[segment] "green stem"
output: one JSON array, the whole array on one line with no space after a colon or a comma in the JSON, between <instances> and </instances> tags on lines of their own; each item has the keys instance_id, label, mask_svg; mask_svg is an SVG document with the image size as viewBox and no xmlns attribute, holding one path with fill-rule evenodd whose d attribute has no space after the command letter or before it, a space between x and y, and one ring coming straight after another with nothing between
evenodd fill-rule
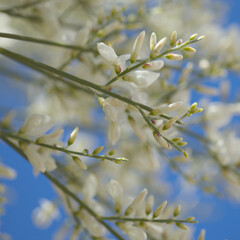
<instances>
[{"instance_id":1,"label":"green stem","mask_svg":"<svg viewBox=\"0 0 240 240\"><path fill-rule=\"evenodd\" d=\"M75 76L47 65L24 56L7 50L3 48L0 48L0 54L1 54L7 57L25 65L39 72L43 72L42 71L51 73L70 80L77 83L94 89L103 93L107 95L118 99L131 105L135 107L139 107L149 112L153 110L152 108L146 105L139 103L115 93L108 90L101 86L83 79L79 78ZM159 115L159 116L168 120L173 118L169 116L165 114L164 114ZM183 124L181 123L177 121L177 123Z\"/></svg>"},{"instance_id":2,"label":"green stem","mask_svg":"<svg viewBox=\"0 0 240 240\"><path fill-rule=\"evenodd\" d=\"M129 68L128 68L116 76L107 83L106 84L105 86L108 86L116 81L120 78L127 74L128 73L140 67L146 63L148 62L162 57L169 53L176 51L181 49L189 44L194 43L200 41L198 40L194 40L192 41L187 41L184 43L174 48L171 48L166 50L157 56L153 58L149 58L144 60L133 66Z\"/></svg>"},{"instance_id":3,"label":"green stem","mask_svg":"<svg viewBox=\"0 0 240 240\"><path fill-rule=\"evenodd\" d=\"M92 216L101 224L111 233L119 240L124 240L124 238L110 226L99 216L85 203L76 195L71 191L63 184L55 178L50 174L46 172L41 174L45 175L45 176L56 186L60 189L66 194L74 200L83 208ZM5 137L1 137L3 140L5 142L17 152L24 158L25 158L28 162L27 157L21 149L12 142Z\"/></svg>"},{"instance_id":4,"label":"green stem","mask_svg":"<svg viewBox=\"0 0 240 240\"><path fill-rule=\"evenodd\" d=\"M57 47L61 47L70 49L83 51L94 52L94 50L92 49L86 49L82 47L76 45L72 45L68 44L60 43L52 41L41 39L26 36L16 35L17 34L4 33L0 32L0 37L5 38L12 39L29 42L41 44L53 46Z\"/></svg>"},{"instance_id":5,"label":"green stem","mask_svg":"<svg viewBox=\"0 0 240 240\"><path fill-rule=\"evenodd\" d=\"M129 161L125 158L115 158L103 155L89 154L81 152L74 151L68 150L66 148L54 146L55 145L50 145L42 143L39 143L35 141L30 140L17 135L0 130L0 136L5 137L7 137L19 140L20 141L28 143L33 144L50 149L51 149L63 152L68 154L79 155L81 156L95 158L95 159L108 160L115 162L126 162Z\"/></svg>"},{"instance_id":6,"label":"green stem","mask_svg":"<svg viewBox=\"0 0 240 240\"><path fill-rule=\"evenodd\" d=\"M151 129L156 132L166 141L172 146L176 149L181 152L184 152L181 148L177 146L174 142L170 140L162 134L159 130L148 118L145 114L142 109L138 108L139 111L142 116Z\"/></svg>"},{"instance_id":7,"label":"green stem","mask_svg":"<svg viewBox=\"0 0 240 240\"><path fill-rule=\"evenodd\" d=\"M117 217L114 216L110 217L101 217L101 219L106 220L112 221L116 221L133 222L146 222L163 223L198 223L198 221L190 220L178 220L173 218L163 219L153 219L139 218L135 218L121 217Z\"/></svg>"}]
</instances>

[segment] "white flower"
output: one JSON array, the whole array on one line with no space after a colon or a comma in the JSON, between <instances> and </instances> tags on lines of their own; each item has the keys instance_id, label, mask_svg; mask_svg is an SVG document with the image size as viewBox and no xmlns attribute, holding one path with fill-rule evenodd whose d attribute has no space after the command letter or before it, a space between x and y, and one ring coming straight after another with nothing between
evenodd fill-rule
<instances>
[{"instance_id":1,"label":"white flower","mask_svg":"<svg viewBox=\"0 0 240 240\"><path fill-rule=\"evenodd\" d=\"M116 73L119 74L122 70L121 65L121 61L115 52L113 48L107 45L102 42L98 43L97 44L97 48L100 55L107 61L113 65Z\"/></svg>"},{"instance_id":2,"label":"white flower","mask_svg":"<svg viewBox=\"0 0 240 240\"><path fill-rule=\"evenodd\" d=\"M123 188L119 182L113 179L110 179L112 180L108 183L107 188L108 193L111 195L114 201L115 207L115 209L117 213L120 212L122 206L123 200Z\"/></svg>"},{"instance_id":3,"label":"white flower","mask_svg":"<svg viewBox=\"0 0 240 240\"><path fill-rule=\"evenodd\" d=\"M32 115L28 117L21 129L19 131L20 134L23 134L32 137L38 137L42 135L46 132L51 128L52 128L54 124L50 117L48 115L38 114L32 114Z\"/></svg>"},{"instance_id":4,"label":"white flower","mask_svg":"<svg viewBox=\"0 0 240 240\"><path fill-rule=\"evenodd\" d=\"M240 114L240 103L225 104L218 102L212 102L206 109L204 112L205 112L205 119L210 123L212 127L216 128L220 128L226 125L231 121L232 117L236 114Z\"/></svg>"},{"instance_id":5,"label":"white flower","mask_svg":"<svg viewBox=\"0 0 240 240\"><path fill-rule=\"evenodd\" d=\"M0 162L0 178L5 177L3 178L11 179L15 179L17 174L16 174L15 170L5 165Z\"/></svg>"},{"instance_id":6,"label":"white flower","mask_svg":"<svg viewBox=\"0 0 240 240\"><path fill-rule=\"evenodd\" d=\"M120 137L121 133L121 129L120 126L116 123L118 122L115 122L111 121L109 125L108 132L108 138L111 144L113 145L117 142Z\"/></svg>"},{"instance_id":7,"label":"white flower","mask_svg":"<svg viewBox=\"0 0 240 240\"><path fill-rule=\"evenodd\" d=\"M131 72L125 76L124 75L123 80L130 82L134 85L133 86L140 88L145 88L151 85L152 84L159 78L160 74L161 73L157 73L143 70L137 70L132 72Z\"/></svg>"},{"instance_id":8,"label":"white flower","mask_svg":"<svg viewBox=\"0 0 240 240\"><path fill-rule=\"evenodd\" d=\"M102 102L102 106L108 120L114 122L118 120L120 114L122 114L125 110L127 106L128 105L124 102L112 97L108 97Z\"/></svg>"},{"instance_id":9,"label":"white flower","mask_svg":"<svg viewBox=\"0 0 240 240\"><path fill-rule=\"evenodd\" d=\"M101 224L92 216L85 210L81 210L79 214L77 215L80 217L81 221L85 227L86 227L89 232L91 236L96 237L100 237L104 235L105 231L105 230Z\"/></svg>"},{"instance_id":10,"label":"white flower","mask_svg":"<svg viewBox=\"0 0 240 240\"><path fill-rule=\"evenodd\" d=\"M30 145L23 145L22 148L27 157L29 161L32 165L34 169L34 173L35 177L39 172L53 171L52 170L56 169L57 166L54 159L50 156L51 151L44 151L44 149L38 146L33 144L28 144Z\"/></svg>"},{"instance_id":11,"label":"white flower","mask_svg":"<svg viewBox=\"0 0 240 240\"><path fill-rule=\"evenodd\" d=\"M138 227L133 226L129 226L126 230L126 232L131 240L147 240L147 235L144 230Z\"/></svg>"},{"instance_id":12,"label":"white flower","mask_svg":"<svg viewBox=\"0 0 240 240\"><path fill-rule=\"evenodd\" d=\"M58 219L60 215L60 214L58 209L54 203L46 199L41 199L40 202L40 206L33 211L32 216L34 222L37 226L41 228L45 228L49 227L53 220Z\"/></svg>"},{"instance_id":13,"label":"white flower","mask_svg":"<svg viewBox=\"0 0 240 240\"><path fill-rule=\"evenodd\" d=\"M95 175L91 174L85 179L85 184L84 184L82 192L83 192L84 200L86 202L88 202L90 200L96 195L98 187L98 181Z\"/></svg>"},{"instance_id":14,"label":"white flower","mask_svg":"<svg viewBox=\"0 0 240 240\"><path fill-rule=\"evenodd\" d=\"M97 48L100 55L107 61L113 64L117 63L117 61L118 57L113 48L107 45L102 42L98 43L97 44Z\"/></svg>"},{"instance_id":15,"label":"white flower","mask_svg":"<svg viewBox=\"0 0 240 240\"><path fill-rule=\"evenodd\" d=\"M74 43L82 47L86 47L85 46L89 38L90 29L86 27L85 27L78 32L77 33L75 37Z\"/></svg>"}]
</instances>

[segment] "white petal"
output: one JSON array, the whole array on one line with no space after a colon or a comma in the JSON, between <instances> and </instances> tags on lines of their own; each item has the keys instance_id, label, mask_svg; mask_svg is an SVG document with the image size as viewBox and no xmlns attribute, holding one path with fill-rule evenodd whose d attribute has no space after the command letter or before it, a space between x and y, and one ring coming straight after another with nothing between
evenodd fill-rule
<instances>
[{"instance_id":1,"label":"white petal","mask_svg":"<svg viewBox=\"0 0 240 240\"><path fill-rule=\"evenodd\" d=\"M100 237L104 235L104 229L97 220L90 215L84 210L82 210L79 215L80 219L83 224L87 229L89 231L90 235L96 237Z\"/></svg>"},{"instance_id":2,"label":"white petal","mask_svg":"<svg viewBox=\"0 0 240 240\"><path fill-rule=\"evenodd\" d=\"M38 150L39 147L35 145L29 144L24 151L25 155L26 154L29 161L33 166L34 168L34 173L35 177L39 172L45 172L46 170L44 163L44 161L42 155L39 154L37 150Z\"/></svg>"},{"instance_id":3,"label":"white petal","mask_svg":"<svg viewBox=\"0 0 240 240\"><path fill-rule=\"evenodd\" d=\"M117 203L121 204L123 200L123 188L119 182L113 179L110 179L112 180L108 183L107 188L108 193L111 195L115 203Z\"/></svg>"},{"instance_id":4,"label":"white petal","mask_svg":"<svg viewBox=\"0 0 240 240\"><path fill-rule=\"evenodd\" d=\"M99 53L105 60L109 61L109 62L114 64L116 60L118 57L115 52L114 49L107 45L102 42L98 43L97 44L97 48Z\"/></svg>"},{"instance_id":5,"label":"white petal","mask_svg":"<svg viewBox=\"0 0 240 240\"><path fill-rule=\"evenodd\" d=\"M127 233L129 236L131 240L147 240L147 236L145 232L140 228L132 226L128 228Z\"/></svg>"},{"instance_id":6,"label":"white petal","mask_svg":"<svg viewBox=\"0 0 240 240\"><path fill-rule=\"evenodd\" d=\"M106 102L103 106L103 109L105 113L106 117L109 121L115 121L113 122L117 121L118 113L117 109L113 106L107 103Z\"/></svg>"},{"instance_id":7,"label":"white petal","mask_svg":"<svg viewBox=\"0 0 240 240\"><path fill-rule=\"evenodd\" d=\"M143 68L145 68L149 70L156 71L160 70L164 65L164 62L162 60L159 60L155 61L149 62L145 64L144 64Z\"/></svg>"},{"instance_id":8,"label":"white petal","mask_svg":"<svg viewBox=\"0 0 240 240\"><path fill-rule=\"evenodd\" d=\"M132 51L130 59L132 63L136 61L139 54L140 50L142 46L145 35L145 31L142 31L139 35L135 41Z\"/></svg>"},{"instance_id":9,"label":"white petal","mask_svg":"<svg viewBox=\"0 0 240 240\"><path fill-rule=\"evenodd\" d=\"M83 187L83 190L84 200L89 200L91 199L96 195L98 186L98 182L95 176L96 175L91 174L86 178L85 183Z\"/></svg>"},{"instance_id":10,"label":"white petal","mask_svg":"<svg viewBox=\"0 0 240 240\"><path fill-rule=\"evenodd\" d=\"M144 88L145 88L151 85L152 84L159 78L160 74L161 73L157 73L143 70L139 70L132 72L128 74L124 77L124 80L131 82L135 87Z\"/></svg>"},{"instance_id":11,"label":"white petal","mask_svg":"<svg viewBox=\"0 0 240 240\"><path fill-rule=\"evenodd\" d=\"M29 116L20 130L19 133L29 135L27 136L37 137L42 135L50 129L54 124L51 120L51 119L48 115L38 114L32 114L30 117Z\"/></svg>"},{"instance_id":12,"label":"white petal","mask_svg":"<svg viewBox=\"0 0 240 240\"><path fill-rule=\"evenodd\" d=\"M90 29L86 27L82 29L76 34L75 38L74 43L80 46L84 47L87 42L89 38Z\"/></svg>"},{"instance_id":13,"label":"white petal","mask_svg":"<svg viewBox=\"0 0 240 240\"><path fill-rule=\"evenodd\" d=\"M116 123L118 122L110 122L108 132L108 138L111 144L114 145L118 140L120 138L121 130L118 124Z\"/></svg>"}]
</instances>

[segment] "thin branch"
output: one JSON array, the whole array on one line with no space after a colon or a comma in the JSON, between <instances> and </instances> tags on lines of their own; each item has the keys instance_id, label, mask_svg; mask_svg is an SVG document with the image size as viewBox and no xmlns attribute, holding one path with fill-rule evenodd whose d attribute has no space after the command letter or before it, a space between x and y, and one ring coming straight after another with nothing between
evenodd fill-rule
<instances>
[{"instance_id":1,"label":"thin branch","mask_svg":"<svg viewBox=\"0 0 240 240\"><path fill-rule=\"evenodd\" d=\"M119 217L111 216L113 217L102 217L103 220L116 221L133 222L146 222L163 223L168 223L166 224L173 223L197 223L199 222L194 220L190 220L184 219L186 220L180 220L172 218L164 219L154 219L138 218Z\"/></svg>"},{"instance_id":2,"label":"thin branch","mask_svg":"<svg viewBox=\"0 0 240 240\"><path fill-rule=\"evenodd\" d=\"M124 238L110 226L100 217L85 203L75 194L71 191L63 184L55 178L50 174L46 172L41 174L45 175L55 186L56 186L59 188L66 194L74 200L83 208L92 216L101 224L111 233L119 240L124 240ZM23 151L16 145L8 139L5 137L1 137L3 140L5 142L17 152L24 158L28 161L27 157Z\"/></svg>"},{"instance_id":3,"label":"thin branch","mask_svg":"<svg viewBox=\"0 0 240 240\"><path fill-rule=\"evenodd\" d=\"M67 154L79 155L81 156L93 158L103 160L109 160L115 162L125 162L129 161L125 158L115 158L104 155L88 154L88 153L73 151L69 150L65 148L56 146L54 145L50 145L42 143L39 143L35 141L30 140L14 134L0 130L0 136L3 137L7 137L19 140L20 141L25 142L31 144L33 144L50 149L51 149L66 153Z\"/></svg>"},{"instance_id":4,"label":"thin branch","mask_svg":"<svg viewBox=\"0 0 240 240\"><path fill-rule=\"evenodd\" d=\"M140 67L146 63L148 62L162 57L169 53L176 51L181 49L189 44L190 44L200 41L196 39L197 40L187 41L181 45L174 47L176 48L170 48L166 50L157 56L153 58L149 58L144 60L133 66L128 68L116 76L107 83L106 84L105 86L108 86L116 81L120 78L124 76L128 73Z\"/></svg>"},{"instance_id":5,"label":"thin branch","mask_svg":"<svg viewBox=\"0 0 240 240\"><path fill-rule=\"evenodd\" d=\"M139 111L142 116L151 129L157 133L166 141L172 146L176 149L181 152L184 152L181 148L177 146L174 142L170 140L162 134L156 126L150 121L141 108L138 108Z\"/></svg>"},{"instance_id":6,"label":"thin branch","mask_svg":"<svg viewBox=\"0 0 240 240\"><path fill-rule=\"evenodd\" d=\"M39 72L43 70L46 72L49 72L70 80L77 83L94 89L103 93L107 95L118 99L131 105L135 107L139 107L149 112L153 110L152 108L148 106L141 103L136 102L130 99L110 91L104 88L104 87L91 82L77 77L68 73L57 69L50 66L34 60L30 58L23 56L23 55L12 52L3 48L0 48L0 54L1 54L16 61L25 65ZM161 114L160 117L167 119L173 118L165 114ZM179 123L178 120L177 123Z\"/></svg>"},{"instance_id":7,"label":"thin branch","mask_svg":"<svg viewBox=\"0 0 240 240\"><path fill-rule=\"evenodd\" d=\"M0 32L0 37L5 38L17 40L29 42L41 44L53 46L58 47L66 48L75 50L79 50L83 52L95 52L92 48L86 49L82 47L75 45L73 45L61 43L56 42L43 39L33 38L34 37L23 36L15 34L6 33Z\"/></svg>"}]
</instances>

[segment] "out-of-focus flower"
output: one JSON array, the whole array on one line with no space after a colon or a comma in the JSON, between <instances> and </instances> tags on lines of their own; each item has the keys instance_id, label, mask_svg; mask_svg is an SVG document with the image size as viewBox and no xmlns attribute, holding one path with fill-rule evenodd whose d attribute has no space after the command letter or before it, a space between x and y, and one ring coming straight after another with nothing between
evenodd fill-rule
<instances>
[{"instance_id":1,"label":"out-of-focus flower","mask_svg":"<svg viewBox=\"0 0 240 240\"><path fill-rule=\"evenodd\" d=\"M61 216L57 207L53 202L46 199L41 199L40 202L40 206L33 211L32 216L34 223L39 227L44 229L50 226L53 221L54 220L59 218Z\"/></svg>"}]
</instances>

